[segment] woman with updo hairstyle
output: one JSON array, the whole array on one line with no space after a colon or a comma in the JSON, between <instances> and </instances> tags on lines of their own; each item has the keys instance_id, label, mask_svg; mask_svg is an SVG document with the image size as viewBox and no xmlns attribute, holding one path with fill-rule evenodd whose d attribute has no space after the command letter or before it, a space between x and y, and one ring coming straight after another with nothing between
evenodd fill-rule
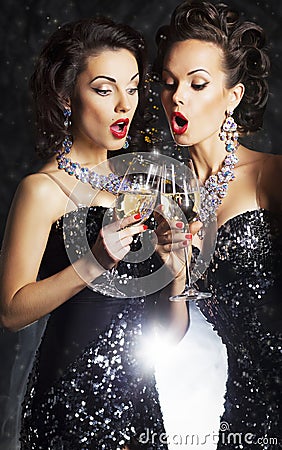
<instances>
[{"instance_id":1,"label":"woman with updo hairstyle","mask_svg":"<svg viewBox=\"0 0 282 450\"><path fill-rule=\"evenodd\" d=\"M216 214L218 227L215 249L209 266L203 277L203 286L213 294L211 298L198 303L199 308L226 345L228 356L228 375L225 398L225 408L221 420L218 444L218 449L281 449L282 427L281 405L282 401L282 253L281 231L282 156L265 153L263 148L252 150L241 144L240 137L261 129L268 95L267 79L270 67L264 32L260 26L245 19L225 5L196 0L187 0L178 5L172 14L170 25L160 27L157 34L158 52L154 68L162 84L161 98L174 140L180 146L188 146L196 173L203 187L203 208L200 215L203 221L211 214ZM193 238L193 251L197 253L197 234Z\"/></svg>"}]
</instances>

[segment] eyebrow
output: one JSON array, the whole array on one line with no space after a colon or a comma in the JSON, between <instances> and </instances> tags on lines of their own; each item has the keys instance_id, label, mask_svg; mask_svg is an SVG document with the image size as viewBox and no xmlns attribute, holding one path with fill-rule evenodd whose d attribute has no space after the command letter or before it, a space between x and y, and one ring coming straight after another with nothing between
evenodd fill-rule
<instances>
[{"instance_id":1,"label":"eyebrow","mask_svg":"<svg viewBox=\"0 0 282 450\"><path fill-rule=\"evenodd\" d=\"M187 73L187 76L189 76L197 72L202 71L208 74L209 75L211 74L206 70L202 68L198 68L198 69L193 70ZM165 68L163 68L163 71L167 72L172 75L174 74L169 70Z\"/></svg>"},{"instance_id":2,"label":"eyebrow","mask_svg":"<svg viewBox=\"0 0 282 450\"><path fill-rule=\"evenodd\" d=\"M111 77L104 75L99 75L97 76L90 81L90 83L94 82L95 80L100 79L100 78L105 79L111 82L116 83L117 81L117 80ZM139 75L138 71L135 75L134 74L130 80L131 81L132 81Z\"/></svg>"},{"instance_id":3,"label":"eyebrow","mask_svg":"<svg viewBox=\"0 0 282 450\"><path fill-rule=\"evenodd\" d=\"M196 69L187 73L187 75L191 75L199 71L203 71L208 74L210 75L210 73L206 70L202 68L198 68L200 69Z\"/></svg>"}]
</instances>

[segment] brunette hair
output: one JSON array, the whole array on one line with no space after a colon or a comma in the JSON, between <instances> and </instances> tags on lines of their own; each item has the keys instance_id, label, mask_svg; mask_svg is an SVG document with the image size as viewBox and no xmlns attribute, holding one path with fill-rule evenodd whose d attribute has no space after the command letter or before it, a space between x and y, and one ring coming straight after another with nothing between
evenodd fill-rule
<instances>
[{"instance_id":1,"label":"brunette hair","mask_svg":"<svg viewBox=\"0 0 282 450\"><path fill-rule=\"evenodd\" d=\"M144 114L145 82L147 67L147 58L145 42L140 33L125 24L117 24L107 18L100 16L68 23L61 27L52 34L39 56L35 69L30 81L30 86L35 106L38 135L37 152L42 158L47 158L53 155L60 147L67 133L64 126L64 107L67 99L72 98L78 75L86 68L87 57L99 54L105 50L127 49L135 56L138 66L140 76L139 93L139 105L132 125L136 127Z\"/></svg>"},{"instance_id":2,"label":"brunette hair","mask_svg":"<svg viewBox=\"0 0 282 450\"><path fill-rule=\"evenodd\" d=\"M186 0L176 7L172 15L170 25L163 26L158 31L156 37L158 48L158 54L154 66L155 72L160 76L164 59L173 43L190 39L195 39L213 43L223 50L223 68L227 79L226 83L228 88L234 87L237 83L243 83L245 87L245 93L239 105L233 114L238 125L238 130L242 133L257 131L262 125L264 112L268 96L268 84L266 79L269 73L270 62L266 50L266 41L263 29L255 23L242 19L237 12L230 10L227 5L221 3L214 5L209 2L198 0Z\"/></svg>"}]
</instances>

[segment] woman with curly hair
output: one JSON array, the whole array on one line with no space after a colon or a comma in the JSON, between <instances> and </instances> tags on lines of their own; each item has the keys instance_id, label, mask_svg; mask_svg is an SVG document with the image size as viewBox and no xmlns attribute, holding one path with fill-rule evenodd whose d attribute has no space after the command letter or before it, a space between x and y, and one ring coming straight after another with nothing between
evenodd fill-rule
<instances>
[{"instance_id":1,"label":"woman with curly hair","mask_svg":"<svg viewBox=\"0 0 282 450\"><path fill-rule=\"evenodd\" d=\"M66 24L52 34L39 56L31 82L39 133L39 150L46 160L39 172L27 176L19 185L10 211L1 256L1 292L0 315L1 325L12 331L17 331L48 315L48 319L29 380L22 411L21 449L109 450L134 449L167 449L163 422L153 370L145 366L143 358L139 358L152 310L159 304L165 321L178 323L176 332L180 338L187 328L187 311L184 305L171 305L163 291L164 298L130 292L130 297L103 295L92 286L108 270L117 265L119 271L123 259L129 252L134 235L144 232L147 227L140 222L141 214L136 214L106 225L104 219L111 208L122 179L112 171L112 166L107 158L109 150L116 152L125 145L130 125L143 114L146 67L146 53L145 42L140 34L127 25L114 23L109 19L100 17L81 20ZM149 258L141 264L123 262L123 270L138 275L142 270L150 274L153 270L153 260ZM183 277L166 287L182 291ZM187 238L180 232L180 254L188 243Z\"/></svg>"},{"instance_id":2,"label":"woman with curly hair","mask_svg":"<svg viewBox=\"0 0 282 450\"><path fill-rule=\"evenodd\" d=\"M225 5L196 0L189 0L181 3L173 12L170 24L159 29L157 34L158 52L155 68L162 81L162 101L174 140L178 145L189 146L196 173L206 189L208 199L205 203L205 214L216 212L218 227L216 247L204 280L212 295L211 300L199 302L200 309L226 344L228 355L228 375L224 414L221 419L225 424L220 431L218 448L239 449L268 449L281 448L282 426L281 410L282 398L282 269L281 260L282 254L281 233L282 157L248 149L240 143L240 136L255 132L262 126L263 116L268 96L267 78L270 64L266 51L264 30L256 24L243 19Z\"/></svg>"}]
</instances>

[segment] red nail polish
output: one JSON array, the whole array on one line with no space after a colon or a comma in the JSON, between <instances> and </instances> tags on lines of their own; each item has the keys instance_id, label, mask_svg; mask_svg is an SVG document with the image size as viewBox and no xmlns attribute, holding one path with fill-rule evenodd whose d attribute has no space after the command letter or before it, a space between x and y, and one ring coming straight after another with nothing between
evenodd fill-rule
<instances>
[{"instance_id":1,"label":"red nail polish","mask_svg":"<svg viewBox=\"0 0 282 450\"><path fill-rule=\"evenodd\" d=\"M187 246L188 242L187 240L186 240L182 242L183 246Z\"/></svg>"},{"instance_id":2,"label":"red nail polish","mask_svg":"<svg viewBox=\"0 0 282 450\"><path fill-rule=\"evenodd\" d=\"M139 213L137 214L135 214L134 217L135 220L141 219L141 214Z\"/></svg>"},{"instance_id":3,"label":"red nail polish","mask_svg":"<svg viewBox=\"0 0 282 450\"><path fill-rule=\"evenodd\" d=\"M191 233L187 233L189 234L185 234L185 238L189 240L192 240L192 236L193 237Z\"/></svg>"},{"instance_id":4,"label":"red nail polish","mask_svg":"<svg viewBox=\"0 0 282 450\"><path fill-rule=\"evenodd\" d=\"M181 222L177 222L176 225L177 228L182 229L183 227L183 223Z\"/></svg>"},{"instance_id":5,"label":"red nail polish","mask_svg":"<svg viewBox=\"0 0 282 450\"><path fill-rule=\"evenodd\" d=\"M143 230L147 230L148 228L148 226L147 225L143 225Z\"/></svg>"}]
</instances>

